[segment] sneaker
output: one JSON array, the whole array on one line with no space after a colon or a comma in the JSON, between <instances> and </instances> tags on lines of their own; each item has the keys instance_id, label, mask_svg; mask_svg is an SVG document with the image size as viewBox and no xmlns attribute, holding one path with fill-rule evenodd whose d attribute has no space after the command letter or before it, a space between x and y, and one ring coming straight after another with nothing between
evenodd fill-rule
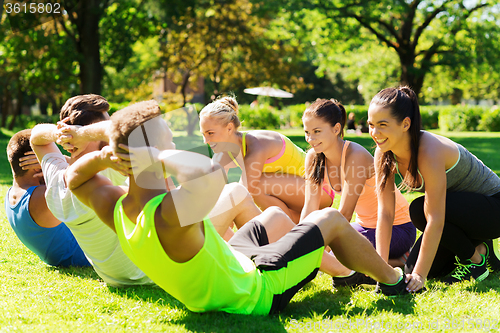
<instances>
[{"instance_id":1,"label":"sneaker","mask_svg":"<svg viewBox=\"0 0 500 333\"><path fill-rule=\"evenodd\" d=\"M479 264L471 263L473 262L469 259L462 261L457 257L455 265L458 265L455 269L451 274L445 281L446 283L450 284L466 280L470 280L472 278L477 281L481 281L485 279L489 275L489 271L486 264L486 258L484 255L480 254L482 258L482 262Z\"/></svg>"},{"instance_id":2,"label":"sneaker","mask_svg":"<svg viewBox=\"0 0 500 333\"><path fill-rule=\"evenodd\" d=\"M375 291L376 293L380 292L385 295L390 297L393 296L399 295L408 294L408 291L406 289L407 283L405 283L405 276L401 268L398 267L394 269L397 270L401 275L397 283L393 284L388 284L379 282Z\"/></svg>"},{"instance_id":3,"label":"sneaker","mask_svg":"<svg viewBox=\"0 0 500 333\"><path fill-rule=\"evenodd\" d=\"M332 277L332 283L333 287L342 286L355 286L363 284L374 285L376 284L376 281L370 277L369 277L362 273L358 272L354 272L354 273L348 276L344 277Z\"/></svg>"},{"instance_id":4,"label":"sneaker","mask_svg":"<svg viewBox=\"0 0 500 333\"><path fill-rule=\"evenodd\" d=\"M497 242L497 238L493 240L489 240L483 243L486 247L486 255L485 255L487 263L487 267L490 273L500 272L500 262L498 253L498 250L495 244Z\"/></svg>"}]
</instances>

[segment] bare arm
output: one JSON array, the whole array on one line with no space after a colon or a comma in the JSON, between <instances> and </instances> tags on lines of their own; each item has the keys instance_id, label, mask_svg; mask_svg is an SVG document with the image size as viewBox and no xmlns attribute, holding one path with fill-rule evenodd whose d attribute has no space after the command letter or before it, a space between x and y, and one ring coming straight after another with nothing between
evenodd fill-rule
<instances>
[{"instance_id":1,"label":"bare arm","mask_svg":"<svg viewBox=\"0 0 500 333\"><path fill-rule=\"evenodd\" d=\"M418 290L422 288L432 264L439 245L444 225L446 202L446 180L445 161L444 154L440 151L440 147L432 147L432 149L424 150L419 156L419 161L418 165L425 183L425 190L424 213L427 221L427 225L423 234L421 249L414 269L410 277L410 281L408 285L409 290Z\"/></svg>"},{"instance_id":2,"label":"bare arm","mask_svg":"<svg viewBox=\"0 0 500 333\"><path fill-rule=\"evenodd\" d=\"M376 246L378 254L388 263L389 255L390 245L395 214L395 190L394 175L390 175L383 191L378 194L378 210L376 234ZM382 157L382 154L378 148L375 153L375 167L377 168L378 165L377 160ZM377 177L377 185L381 180Z\"/></svg>"},{"instance_id":3,"label":"bare arm","mask_svg":"<svg viewBox=\"0 0 500 333\"><path fill-rule=\"evenodd\" d=\"M373 172L373 158L365 149L354 145L356 144L352 143L346 153L347 154L344 169L345 177L344 182L342 185L342 194L339 209L340 213L350 222L354 212L360 195L363 193L366 181L370 176L370 172Z\"/></svg>"},{"instance_id":4,"label":"bare arm","mask_svg":"<svg viewBox=\"0 0 500 333\"><path fill-rule=\"evenodd\" d=\"M49 153L58 153L62 155L60 151L55 143L58 137L57 130L57 126L52 124L37 124L32 130L30 138L30 143L32 148L36 155L38 160L41 162L44 156Z\"/></svg>"},{"instance_id":5,"label":"bare arm","mask_svg":"<svg viewBox=\"0 0 500 333\"><path fill-rule=\"evenodd\" d=\"M131 154L117 154L120 158L131 161L133 175L137 175L157 161L161 161L165 172L164 176L173 175L181 185L174 189L166 196L162 205L162 215L167 224L177 227L197 223L207 216L217 201L223 189L226 182L225 172L218 162L217 155L213 160L203 155L197 153L179 150L168 150L160 151L153 147L130 148L124 145L119 146Z\"/></svg>"},{"instance_id":6,"label":"bare arm","mask_svg":"<svg viewBox=\"0 0 500 333\"><path fill-rule=\"evenodd\" d=\"M60 128L59 131L60 134L57 143L61 145L65 150L75 153L79 147L84 146L86 143L94 141L103 141L108 142L109 140L107 130L110 126L111 120L103 121L85 126L77 126L64 124L64 120L58 123Z\"/></svg>"},{"instance_id":7,"label":"bare arm","mask_svg":"<svg viewBox=\"0 0 500 333\"><path fill-rule=\"evenodd\" d=\"M113 186L110 180L103 176L98 175L97 173L109 167L112 167L124 173L125 168L121 165L116 163L113 159L111 148L105 146L101 151L97 151L86 154L79 159L68 168L65 175L67 186L80 201L92 209L104 223L114 230L113 208L119 197L125 193L124 189L118 186Z\"/></svg>"}]
</instances>

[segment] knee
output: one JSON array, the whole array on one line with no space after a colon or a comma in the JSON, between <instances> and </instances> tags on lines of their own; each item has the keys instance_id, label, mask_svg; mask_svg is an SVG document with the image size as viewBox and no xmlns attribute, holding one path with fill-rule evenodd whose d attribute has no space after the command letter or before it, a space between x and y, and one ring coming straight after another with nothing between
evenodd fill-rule
<instances>
[{"instance_id":1,"label":"knee","mask_svg":"<svg viewBox=\"0 0 500 333\"><path fill-rule=\"evenodd\" d=\"M238 204L242 203L247 204L251 202L253 203L253 200L251 196L246 187L239 183L229 183L228 185L227 183L225 190L227 191L234 201L234 204Z\"/></svg>"},{"instance_id":2,"label":"knee","mask_svg":"<svg viewBox=\"0 0 500 333\"><path fill-rule=\"evenodd\" d=\"M424 196L421 196L421 197L414 199L410 205L409 211L411 220L414 225L420 230L426 229L425 228L426 224L426 220L424 212L424 200L425 200Z\"/></svg>"},{"instance_id":3,"label":"knee","mask_svg":"<svg viewBox=\"0 0 500 333\"><path fill-rule=\"evenodd\" d=\"M308 216L318 221L324 221L329 223L335 229L348 227L349 223L341 213L336 209L329 207L316 211L312 213Z\"/></svg>"},{"instance_id":4,"label":"knee","mask_svg":"<svg viewBox=\"0 0 500 333\"><path fill-rule=\"evenodd\" d=\"M277 218L282 217L280 218L287 217L288 219L288 216L280 207L276 206L271 206L264 210L264 214L265 213L273 217L273 218Z\"/></svg>"}]
</instances>

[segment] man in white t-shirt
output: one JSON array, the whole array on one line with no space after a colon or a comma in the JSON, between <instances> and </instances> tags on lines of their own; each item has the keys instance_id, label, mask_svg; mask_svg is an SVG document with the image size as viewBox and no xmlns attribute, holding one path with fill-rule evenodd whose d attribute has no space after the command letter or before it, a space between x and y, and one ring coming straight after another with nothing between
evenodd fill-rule
<instances>
[{"instance_id":1,"label":"man in white t-shirt","mask_svg":"<svg viewBox=\"0 0 500 333\"><path fill-rule=\"evenodd\" d=\"M66 224L73 234L97 273L108 285L115 286L154 284L124 253L116 235L111 229L106 226L92 210L80 202L69 190L66 186L65 179L66 170L70 165L55 143L59 137L58 125L48 124L39 124L32 129L31 142L32 148L41 164L46 186L45 196L48 207L55 217ZM110 105L102 96L90 94L77 96L70 98L61 109L60 117L65 123L73 125L87 125L109 119L108 110ZM98 150L105 144L96 140L71 149L71 163L87 153ZM116 171L109 169L101 173L111 180L114 185L123 185L127 178Z\"/></svg>"}]
</instances>

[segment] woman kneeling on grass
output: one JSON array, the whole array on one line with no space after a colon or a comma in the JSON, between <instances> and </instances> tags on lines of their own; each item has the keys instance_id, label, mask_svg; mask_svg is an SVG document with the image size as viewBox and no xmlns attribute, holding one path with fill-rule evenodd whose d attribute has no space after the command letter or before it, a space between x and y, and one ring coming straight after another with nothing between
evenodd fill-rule
<instances>
[{"instance_id":1,"label":"woman kneeling on grass","mask_svg":"<svg viewBox=\"0 0 500 333\"><path fill-rule=\"evenodd\" d=\"M406 264L408 291L417 291L423 287L427 277L442 277L452 272L445 282L452 283L472 278L478 281L485 279L489 274L488 265L494 270L500 269L500 263L494 254L491 240L500 236L500 224L498 220L500 213L500 178L473 155L462 146L445 137L421 130L421 117L417 97L413 91L407 87L382 89L371 101L368 113L368 122L371 135L377 145L375 153L375 165L381 214L389 214L394 211L395 173L399 174L403 180L402 187L425 193L425 195L414 200L410 206L411 219L417 228L423 232L411 252ZM388 227L380 228L380 233L386 235L390 232Z\"/></svg>"},{"instance_id":2,"label":"woman kneeling on grass","mask_svg":"<svg viewBox=\"0 0 500 333\"><path fill-rule=\"evenodd\" d=\"M257 130L245 132L237 131L241 124L237 114L238 110L238 103L233 97L223 97L207 105L200 113L200 126L205 143L209 144L213 151L217 153L225 149L227 143L236 144L242 154L233 159L233 167L244 165L242 177L243 184L247 187L256 204L262 209L272 206L277 206L284 210L293 221L297 224L304 202L304 169L305 153L285 136L277 132L266 130ZM326 192L321 196L320 203L321 208L329 206L332 200Z\"/></svg>"},{"instance_id":3,"label":"woman kneeling on grass","mask_svg":"<svg viewBox=\"0 0 500 333\"><path fill-rule=\"evenodd\" d=\"M318 99L306 109L302 118L304 126L306 141L313 147L307 152L306 163L306 191L305 202L301 217L302 221L312 212L319 209L320 203L321 187L341 195L339 211L347 220L351 220L353 212L357 213L356 223L350 223L356 230L362 234L376 247L379 254L385 261L394 266L403 266L402 256L409 251L416 239L416 229L410 220L408 202L397 189L396 192L395 213L377 214L377 208L378 204L376 191L375 174L372 155L363 147L356 143L344 140L343 136L346 113L344 106L336 100ZM375 282L363 274L354 272L343 266L339 266L339 277L333 277L334 285L352 285ZM390 233L379 233L377 226L382 225Z\"/></svg>"}]
</instances>

